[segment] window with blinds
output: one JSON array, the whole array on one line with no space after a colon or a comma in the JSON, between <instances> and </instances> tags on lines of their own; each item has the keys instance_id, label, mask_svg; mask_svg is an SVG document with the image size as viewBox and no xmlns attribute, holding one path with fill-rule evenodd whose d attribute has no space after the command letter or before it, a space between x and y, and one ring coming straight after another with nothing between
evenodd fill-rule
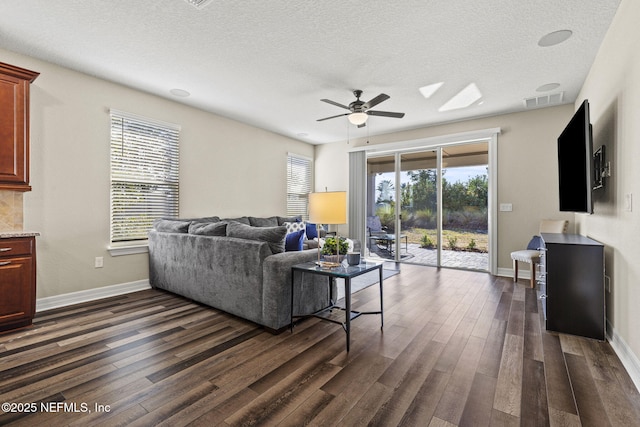
<instances>
[{"instance_id":1,"label":"window with blinds","mask_svg":"<svg viewBox=\"0 0 640 427\"><path fill-rule=\"evenodd\" d=\"M304 219L308 219L308 195L311 191L312 187L312 169L313 165L311 159L292 154L288 154L287 167L287 216L300 216Z\"/></svg>"},{"instance_id":2,"label":"window with blinds","mask_svg":"<svg viewBox=\"0 0 640 427\"><path fill-rule=\"evenodd\" d=\"M111 243L132 242L147 240L147 233L151 228L154 220L161 217L177 217L179 213L179 138L180 126L159 122L111 109L111 140L110 144L111 164Z\"/></svg>"}]
</instances>

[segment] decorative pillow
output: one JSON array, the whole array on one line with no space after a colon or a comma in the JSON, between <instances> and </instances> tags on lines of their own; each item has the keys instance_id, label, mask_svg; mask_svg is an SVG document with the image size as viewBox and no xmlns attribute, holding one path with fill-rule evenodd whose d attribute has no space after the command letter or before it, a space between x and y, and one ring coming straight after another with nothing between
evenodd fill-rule
<instances>
[{"instance_id":1,"label":"decorative pillow","mask_svg":"<svg viewBox=\"0 0 640 427\"><path fill-rule=\"evenodd\" d=\"M542 240L540 236L534 235L530 241L527 246L527 250L539 250L542 246Z\"/></svg>"},{"instance_id":2,"label":"decorative pillow","mask_svg":"<svg viewBox=\"0 0 640 427\"><path fill-rule=\"evenodd\" d=\"M183 233L187 233L191 222L189 221L174 220L162 219L158 219L154 221L153 226L156 231L165 232Z\"/></svg>"},{"instance_id":3,"label":"decorative pillow","mask_svg":"<svg viewBox=\"0 0 640 427\"><path fill-rule=\"evenodd\" d=\"M304 242L305 231L303 229L301 230L295 231L287 234L285 238L285 251L302 251Z\"/></svg>"},{"instance_id":4,"label":"decorative pillow","mask_svg":"<svg viewBox=\"0 0 640 427\"><path fill-rule=\"evenodd\" d=\"M302 230L304 234L306 228L305 223L304 221L300 222L286 222L283 224L287 229L287 234L293 233Z\"/></svg>"},{"instance_id":5,"label":"decorative pillow","mask_svg":"<svg viewBox=\"0 0 640 427\"><path fill-rule=\"evenodd\" d=\"M274 227L253 227L235 222L229 222L227 226L227 236L247 239L252 240L264 241L268 243L273 254L284 252L285 250L285 243L286 227L282 226Z\"/></svg>"},{"instance_id":6,"label":"decorative pillow","mask_svg":"<svg viewBox=\"0 0 640 427\"><path fill-rule=\"evenodd\" d=\"M284 225L285 222L301 222L302 220L301 216L285 217L283 217L277 216L278 225Z\"/></svg>"},{"instance_id":7,"label":"decorative pillow","mask_svg":"<svg viewBox=\"0 0 640 427\"><path fill-rule=\"evenodd\" d=\"M212 222L210 223L193 223L189 226L189 230L188 230L190 234L212 236L226 236L226 232L227 222Z\"/></svg>"},{"instance_id":8,"label":"decorative pillow","mask_svg":"<svg viewBox=\"0 0 640 427\"><path fill-rule=\"evenodd\" d=\"M266 218L250 217L248 218L251 226L258 227L272 227L279 226L279 225L277 217L273 216L273 217Z\"/></svg>"},{"instance_id":9,"label":"decorative pillow","mask_svg":"<svg viewBox=\"0 0 640 427\"><path fill-rule=\"evenodd\" d=\"M318 231L316 225L317 224L310 223L306 223L306 233L307 239L312 240L318 237Z\"/></svg>"}]
</instances>

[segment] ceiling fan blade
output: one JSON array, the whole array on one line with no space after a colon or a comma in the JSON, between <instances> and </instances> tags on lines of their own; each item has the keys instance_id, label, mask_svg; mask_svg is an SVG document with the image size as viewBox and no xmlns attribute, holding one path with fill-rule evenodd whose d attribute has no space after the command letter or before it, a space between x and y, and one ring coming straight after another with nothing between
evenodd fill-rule
<instances>
[{"instance_id":1,"label":"ceiling fan blade","mask_svg":"<svg viewBox=\"0 0 640 427\"><path fill-rule=\"evenodd\" d=\"M335 106L349 110L351 109L349 107L331 100L327 99L321 99L322 102L325 102Z\"/></svg>"},{"instance_id":2,"label":"ceiling fan blade","mask_svg":"<svg viewBox=\"0 0 640 427\"><path fill-rule=\"evenodd\" d=\"M322 121L339 117L345 116L351 114L349 113L343 113L345 114L341 114L324 118L316 120L318 121Z\"/></svg>"},{"instance_id":3,"label":"ceiling fan blade","mask_svg":"<svg viewBox=\"0 0 640 427\"><path fill-rule=\"evenodd\" d=\"M374 116L379 116L397 118L403 118L405 114L405 113L392 112L380 111L370 110L366 112L368 113L367 114Z\"/></svg>"},{"instance_id":4,"label":"ceiling fan blade","mask_svg":"<svg viewBox=\"0 0 640 427\"><path fill-rule=\"evenodd\" d=\"M371 108L380 103L390 98L390 96L383 93L363 104L362 106L365 110Z\"/></svg>"}]
</instances>

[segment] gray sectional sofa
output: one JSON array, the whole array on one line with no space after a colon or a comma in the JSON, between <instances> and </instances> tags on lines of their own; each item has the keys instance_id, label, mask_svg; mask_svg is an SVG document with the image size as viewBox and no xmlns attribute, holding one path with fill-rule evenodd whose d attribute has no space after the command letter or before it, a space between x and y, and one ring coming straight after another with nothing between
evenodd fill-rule
<instances>
[{"instance_id":1,"label":"gray sectional sofa","mask_svg":"<svg viewBox=\"0 0 640 427\"><path fill-rule=\"evenodd\" d=\"M228 219L210 217L176 220L157 220L149 234L149 256L150 282L153 287L169 291L259 324L273 332L281 331L290 324L291 298L291 266L317 259L317 249L285 251L286 222L295 222L295 218L276 217L264 218L247 217ZM316 275L296 276L294 310L296 314L313 312L327 306L329 302L327 278Z\"/></svg>"}]
</instances>

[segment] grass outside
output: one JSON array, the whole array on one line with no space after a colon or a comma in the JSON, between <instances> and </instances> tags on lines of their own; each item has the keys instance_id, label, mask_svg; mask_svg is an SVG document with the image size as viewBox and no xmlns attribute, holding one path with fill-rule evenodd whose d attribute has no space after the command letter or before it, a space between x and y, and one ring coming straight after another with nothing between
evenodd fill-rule
<instances>
[{"instance_id":1,"label":"grass outside","mask_svg":"<svg viewBox=\"0 0 640 427\"><path fill-rule=\"evenodd\" d=\"M488 234L484 233L472 232L464 230L443 230L443 244L445 249L462 250L471 250L479 252L488 252ZM407 230L403 230L403 234L407 235L408 243L422 244L425 233L434 245L437 243L437 234L435 229L411 228Z\"/></svg>"}]
</instances>

